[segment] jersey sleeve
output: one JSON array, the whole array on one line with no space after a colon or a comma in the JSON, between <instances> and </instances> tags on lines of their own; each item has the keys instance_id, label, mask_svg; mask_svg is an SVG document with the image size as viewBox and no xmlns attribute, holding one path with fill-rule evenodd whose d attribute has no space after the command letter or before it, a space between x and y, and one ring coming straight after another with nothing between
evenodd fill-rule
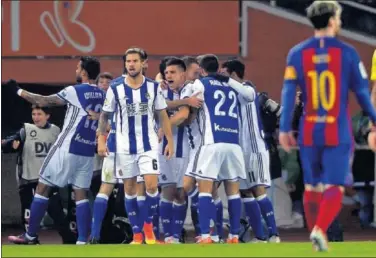
<instances>
[{"instance_id":1,"label":"jersey sleeve","mask_svg":"<svg viewBox=\"0 0 376 258\"><path fill-rule=\"evenodd\" d=\"M115 111L116 103L115 94L114 96L113 88L111 87L109 87L106 93L106 97L104 101L104 104L102 110L105 112L113 112Z\"/></svg>"},{"instance_id":2,"label":"jersey sleeve","mask_svg":"<svg viewBox=\"0 0 376 258\"><path fill-rule=\"evenodd\" d=\"M371 74L370 80L371 78L371 81L376 81L376 51L375 49L372 59Z\"/></svg>"},{"instance_id":3,"label":"jersey sleeve","mask_svg":"<svg viewBox=\"0 0 376 258\"><path fill-rule=\"evenodd\" d=\"M352 76L350 76L351 80L350 84L352 89L355 94L359 104L363 110L370 118L373 123L376 124L376 112L371 102L369 89L369 85L368 76L365 68L357 52L352 48L351 53L352 58L350 71Z\"/></svg>"},{"instance_id":4,"label":"jersey sleeve","mask_svg":"<svg viewBox=\"0 0 376 258\"><path fill-rule=\"evenodd\" d=\"M288 54L286 62L286 66L284 76L284 81L282 91L282 97L281 95L283 109L281 113L280 126L280 132L287 132L291 131L292 123L292 116L295 104L296 89L298 85L297 66L298 68L298 52L293 49Z\"/></svg>"},{"instance_id":5,"label":"jersey sleeve","mask_svg":"<svg viewBox=\"0 0 376 258\"><path fill-rule=\"evenodd\" d=\"M165 97L163 93L163 91L160 86L158 86L157 91L157 93L154 100L154 104L155 110L162 110L167 108L167 105Z\"/></svg>"},{"instance_id":6,"label":"jersey sleeve","mask_svg":"<svg viewBox=\"0 0 376 258\"><path fill-rule=\"evenodd\" d=\"M76 106L80 106L80 103L78 98L77 93L74 87L75 86L69 86L59 92L57 94L58 97L64 100L72 105Z\"/></svg>"}]
</instances>

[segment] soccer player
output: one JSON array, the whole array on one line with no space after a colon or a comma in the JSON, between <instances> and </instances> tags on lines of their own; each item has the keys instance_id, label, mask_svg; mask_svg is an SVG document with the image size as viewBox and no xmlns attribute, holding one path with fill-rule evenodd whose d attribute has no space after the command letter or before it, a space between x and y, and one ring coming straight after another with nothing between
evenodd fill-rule
<instances>
[{"instance_id":1,"label":"soccer player","mask_svg":"<svg viewBox=\"0 0 376 258\"><path fill-rule=\"evenodd\" d=\"M227 77L223 78L217 74L219 67L219 62L217 57L213 55L204 55L200 61L200 66L204 77L185 87L181 93L181 97L189 96L193 93L201 93L204 103L198 114L200 121L200 129L202 133L202 141L196 156L195 165L198 167L192 169L194 175L198 181L199 185L199 202L198 202L201 237L199 243L213 243L209 233L210 229L210 220L213 214L212 207L212 189L214 180L224 180L228 202L230 218L230 232L227 243L238 243L238 236L240 229L241 200L239 193L239 185L238 178L245 178L244 160L241 148L239 145L238 98L243 98L249 101L253 101L255 94L254 90L250 87L246 87L239 83Z\"/></svg>"},{"instance_id":2,"label":"soccer player","mask_svg":"<svg viewBox=\"0 0 376 258\"><path fill-rule=\"evenodd\" d=\"M93 170L93 159L95 151L97 123L88 113L89 109L97 113L101 111L104 98L104 92L95 85L94 83L100 71L100 63L95 57L82 57L77 65L76 74L78 80L83 83L68 87L56 94L48 96L43 96L31 93L27 91L14 86L14 90L21 97L33 104L41 107L52 106L68 106L63 129L59 135L57 140L49 152L40 170L39 180L31 207L28 232L19 236L10 236L9 240L16 244L35 244L39 243L37 234L41 220L46 212L49 198L50 187L63 187L70 183L74 189L76 201L76 210L78 233L78 239L77 244L85 244L87 240L89 232L89 223L91 219L89 201L87 197L87 190L90 186Z\"/></svg>"},{"instance_id":3,"label":"soccer player","mask_svg":"<svg viewBox=\"0 0 376 258\"><path fill-rule=\"evenodd\" d=\"M255 101L251 102L240 100L241 127L240 144L243 150L246 167L246 179L240 181L240 187L246 215L255 235L255 239L251 242L265 242L265 239L261 215L261 213L266 223L269 231L269 242L274 242L279 243L280 241L273 210L272 204L266 193L266 188L270 186L271 182L270 177L270 169L269 153L267 145L264 139L264 135L263 126L261 118L261 108L269 108L268 105L278 106L274 101L270 100L263 101L263 95L256 94ZM254 87L252 83L244 81L245 64L238 60L230 60L222 63L222 72L233 79L251 87Z\"/></svg>"},{"instance_id":4,"label":"soccer player","mask_svg":"<svg viewBox=\"0 0 376 258\"><path fill-rule=\"evenodd\" d=\"M134 233L133 244L142 244L144 239L142 232L142 227L145 235L145 242L148 244L155 244L156 240L153 230L152 218L158 207L158 201L159 197L158 188L159 163L158 158L158 138L155 129L154 111L157 111L164 132L168 141L164 154L170 159L174 154L173 141L170 122L166 110L167 105L162 92L157 83L146 78L142 74L142 68L144 63L143 50L138 48L131 48L126 51L125 56L125 60L127 75L124 80L112 85L107 92L106 99L100 118L99 127L100 134L98 138L98 153L103 156L108 156L108 151L105 138L108 119L111 113L114 113L114 119L116 119L116 128L115 132L116 138L115 146L116 151L114 155L108 157L114 159L116 171L116 177L122 179L124 183L125 201L125 207ZM139 210L137 202L137 182L136 178L140 175L144 177L146 189L146 199L144 207Z\"/></svg>"},{"instance_id":5,"label":"soccer player","mask_svg":"<svg viewBox=\"0 0 376 258\"><path fill-rule=\"evenodd\" d=\"M179 105L180 96L180 92L184 86L186 79L185 73L186 69L185 63L182 59L172 58L167 61L165 71L165 79L169 87L162 91L166 100L168 112L173 129L173 133L175 146L175 156L170 160L166 160L160 153L160 168L161 174L159 178L159 183L162 189L162 198L160 208L160 214L164 230L165 243L179 243L184 223L186 208L185 198L183 188L183 179L188 163L189 150L188 141L189 135L185 131L185 127L181 125L189 117L189 110L188 105L183 108ZM168 140L164 137L160 146L160 152L163 152ZM187 99L183 100L187 102Z\"/></svg>"},{"instance_id":6,"label":"soccer player","mask_svg":"<svg viewBox=\"0 0 376 258\"><path fill-rule=\"evenodd\" d=\"M371 104L366 70L355 49L336 38L341 26L341 6L335 1L314 1L307 10L307 15L314 28L314 36L292 48L288 54L282 93L282 104L284 108L281 116L279 142L287 152L295 142L291 128L291 121L297 85L301 88L304 107L304 114L301 119L299 135L298 139L305 183L304 206L308 227L311 232L310 237L317 251L327 251L328 247L326 232L330 224L340 211L346 177L350 171L349 161L352 151L352 142L353 138L348 116L348 93L351 89L355 94L361 107L369 116L374 125L376 121L376 113ZM373 150L376 146L376 134L373 127L369 144Z\"/></svg>"}]
</instances>

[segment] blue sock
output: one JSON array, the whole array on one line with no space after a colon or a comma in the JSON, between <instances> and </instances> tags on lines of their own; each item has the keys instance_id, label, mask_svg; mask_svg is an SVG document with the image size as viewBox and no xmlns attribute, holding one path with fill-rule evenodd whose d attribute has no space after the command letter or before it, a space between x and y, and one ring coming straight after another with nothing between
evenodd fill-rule
<instances>
[{"instance_id":1,"label":"blue sock","mask_svg":"<svg viewBox=\"0 0 376 258\"><path fill-rule=\"evenodd\" d=\"M159 206L159 199L160 199L158 190L156 192L152 194L148 192L146 192L146 202L145 204L147 208L147 216L145 220L146 223L152 223L154 214L156 214L157 210Z\"/></svg>"},{"instance_id":2,"label":"blue sock","mask_svg":"<svg viewBox=\"0 0 376 258\"><path fill-rule=\"evenodd\" d=\"M160 223L159 222L160 214L160 210L159 207L156 211L156 214L154 214L153 219L153 228L154 234L157 240L158 238L159 240L160 235L160 231L159 227ZM160 198L158 195L158 204L160 204Z\"/></svg>"},{"instance_id":3,"label":"blue sock","mask_svg":"<svg viewBox=\"0 0 376 258\"><path fill-rule=\"evenodd\" d=\"M253 231L256 238L261 239L265 239L264 229L263 227L261 213L259 205L255 198L243 198L244 207L246 215L248 222L251 226Z\"/></svg>"},{"instance_id":4,"label":"blue sock","mask_svg":"<svg viewBox=\"0 0 376 258\"><path fill-rule=\"evenodd\" d=\"M198 212L199 219L199 223L201 231L201 235L204 239L210 236L210 220L212 216L212 195L209 193L199 193L198 204L199 214Z\"/></svg>"},{"instance_id":5,"label":"blue sock","mask_svg":"<svg viewBox=\"0 0 376 258\"><path fill-rule=\"evenodd\" d=\"M216 208L215 204L213 199L212 198L211 204L210 213L211 211L210 220L213 221L214 225L213 225L211 221L210 224L210 228L212 228L212 224L214 231L210 230L211 236L218 236L216 228L217 217Z\"/></svg>"},{"instance_id":6,"label":"blue sock","mask_svg":"<svg viewBox=\"0 0 376 258\"><path fill-rule=\"evenodd\" d=\"M233 236L238 236L241 229L240 221L241 217L241 201L240 196L241 195L238 194L234 195L228 196L228 208L230 224L230 231L229 233Z\"/></svg>"},{"instance_id":7,"label":"blue sock","mask_svg":"<svg viewBox=\"0 0 376 258\"><path fill-rule=\"evenodd\" d=\"M161 201L160 210L160 214L162 222L164 234L165 239L166 238L173 235L172 231L173 211L173 203L170 201L163 199Z\"/></svg>"},{"instance_id":8,"label":"blue sock","mask_svg":"<svg viewBox=\"0 0 376 258\"><path fill-rule=\"evenodd\" d=\"M223 204L220 198L218 197L214 202L216 209L216 227L217 233L220 238L223 238Z\"/></svg>"},{"instance_id":9,"label":"blue sock","mask_svg":"<svg viewBox=\"0 0 376 258\"><path fill-rule=\"evenodd\" d=\"M128 215L128 218L132 227L133 232L134 234L141 233L141 229L139 225L139 212L137 200L137 195L130 196L126 194L125 195L124 202L126 211Z\"/></svg>"},{"instance_id":10,"label":"blue sock","mask_svg":"<svg viewBox=\"0 0 376 258\"><path fill-rule=\"evenodd\" d=\"M197 236L201 235L201 231L199 222L198 209L198 201L199 193L197 188L195 188L189 193L188 194L191 201L190 207L191 209L191 214L192 222L194 226L196 235Z\"/></svg>"},{"instance_id":11,"label":"blue sock","mask_svg":"<svg viewBox=\"0 0 376 258\"><path fill-rule=\"evenodd\" d=\"M85 200L77 201L76 204L76 215L78 234L78 241L83 242L87 242L89 235L90 227L90 223L89 225L88 221L91 221L91 217L90 204L88 199L83 199Z\"/></svg>"},{"instance_id":12,"label":"blue sock","mask_svg":"<svg viewBox=\"0 0 376 258\"><path fill-rule=\"evenodd\" d=\"M105 216L107 209L108 200L108 196L104 194L100 193L98 193L94 202L93 211L93 218L91 226L91 238L95 238L95 239L99 240L101 231L102 223L103 220Z\"/></svg>"},{"instance_id":13,"label":"blue sock","mask_svg":"<svg viewBox=\"0 0 376 258\"><path fill-rule=\"evenodd\" d=\"M256 198L260 208L261 212L262 215L267 225L269 233L269 236L278 235L278 230L276 224L275 218L274 216L274 212L271 201L269 199L266 194L265 194Z\"/></svg>"},{"instance_id":14,"label":"blue sock","mask_svg":"<svg viewBox=\"0 0 376 258\"><path fill-rule=\"evenodd\" d=\"M40 224L45 214L48 207L48 203L49 199L46 197L42 196L38 194L35 194L31 206L30 210L29 227L27 233L30 237L36 237L36 235L39 230Z\"/></svg>"},{"instance_id":15,"label":"blue sock","mask_svg":"<svg viewBox=\"0 0 376 258\"><path fill-rule=\"evenodd\" d=\"M173 216L174 214L173 221L174 221L173 228L173 234L174 238L179 239L180 239L182 231L184 224L185 213L186 209L185 210L186 203L180 204L174 202L173 205Z\"/></svg>"},{"instance_id":16,"label":"blue sock","mask_svg":"<svg viewBox=\"0 0 376 258\"><path fill-rule=\"evenodd\" d=\"M144 196L137 196L137 203L139 212L138 215L138 226L142 229L145 222L148 216L148 209L146 205L146 197Z\"/></svg>"}]
</instances>

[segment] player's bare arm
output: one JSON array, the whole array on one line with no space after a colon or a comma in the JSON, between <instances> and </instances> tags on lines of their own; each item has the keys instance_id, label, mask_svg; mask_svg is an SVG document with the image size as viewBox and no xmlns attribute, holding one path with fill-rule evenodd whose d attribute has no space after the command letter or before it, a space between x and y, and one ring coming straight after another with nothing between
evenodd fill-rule
<instances>
[{"instance_id":1,"label":"player's bare arm","mask_svg":"<svg viewBox=\"0 0 376 258\"><path fill-rule=\"evenodd\" d=\"M170 119L171 126L179 126L188 119L190 111L188 106L182 106L179 110L179 111L174 114Z\"/></svg>"},{"instance_id":2,"label":"player's bare arm","mask_svg":"<svg viewBox=\"0 0 376 258\"><path fill-rule=\"evenodd\" d=\"M170 120L167 114L166 110L162 110L158 111L159 118L161 125L163 131L168 143L165 150L164 151L164 155L169 159L173 156L174 152L174 148L172 131L171 126Z\"/></svg>"},{"instance_id":3,"label":"player's bare arm","mask_svg":"<svg viewBox=\"0 0 376 258\"><path fill-rule=\"evenodd\" d=\"M21 90L20 96L32 104L41 107L63 106L66 105L66 101L62 99L55 94L47 96L45 96L28 92L29 91Z\"/></svg>"},{"instance_id":4,"label":"player's bare arm","mask_svg":"<svg viewBox=\"0 0 376 258\"><path fill-rule=\"evenodd\" d=\"M181 122L180 126L186 126L192 124L192 122L196 119L198 112L199 109L195 108L191 108L190 111L188 118L182 123Z\"/></svg>"},{"instance_id":5,"label":"player's bare arm","mask_svg":"<svg viewBox=\"0 0 376 258\"><path fill-rule=\"evenodd\" d=\"M169 110L172 109L176 109L183 106L188 106L192 107L197 108L201 107L203 100L197 97L201 93L198 93L191 97L183 99L171 101L167 101L166 99L167 106Z\"/></svg>"},{"instance_id":6,"label":"player's bare arm","mask_svg":"<svg viewBox=\"0 0 376 258\"><path fill-rule=\"evenodd\" d=\"M107 156L108 154L108 152L106 144L106 139L108 130L108 124L109 126L108 120L110 116L110 112L108 112L102 111L99 118L98 131L99 134L98 139L98 155L103 156Z\"/></svg>"}]
</instances>

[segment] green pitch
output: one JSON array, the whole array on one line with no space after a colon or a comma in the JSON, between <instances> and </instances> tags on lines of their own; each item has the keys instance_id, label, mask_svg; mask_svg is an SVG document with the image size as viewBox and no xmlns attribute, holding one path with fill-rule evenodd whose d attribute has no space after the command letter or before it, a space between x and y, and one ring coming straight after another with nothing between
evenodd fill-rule
<instances>
[{"instance_id":1,"label":"green pitch","mask_svg":"<svg viewBox=\"0 0 376 258\"><path fill-rule=\"evenodd\" d=\"M330 243L331 250L327 253L319 253L312 251L312 247L310 243L292 243L270 244L248 244L230 245L224 244L202 245L193 244L175 245L144 245L138 246L132 245L85 245L81 246L69 245L50 245L28 246L2 245L2 257L94 257L274 257L346 257L376 257L376 242L346 242L344 243Z\"/></svg>"}]
</instances>

